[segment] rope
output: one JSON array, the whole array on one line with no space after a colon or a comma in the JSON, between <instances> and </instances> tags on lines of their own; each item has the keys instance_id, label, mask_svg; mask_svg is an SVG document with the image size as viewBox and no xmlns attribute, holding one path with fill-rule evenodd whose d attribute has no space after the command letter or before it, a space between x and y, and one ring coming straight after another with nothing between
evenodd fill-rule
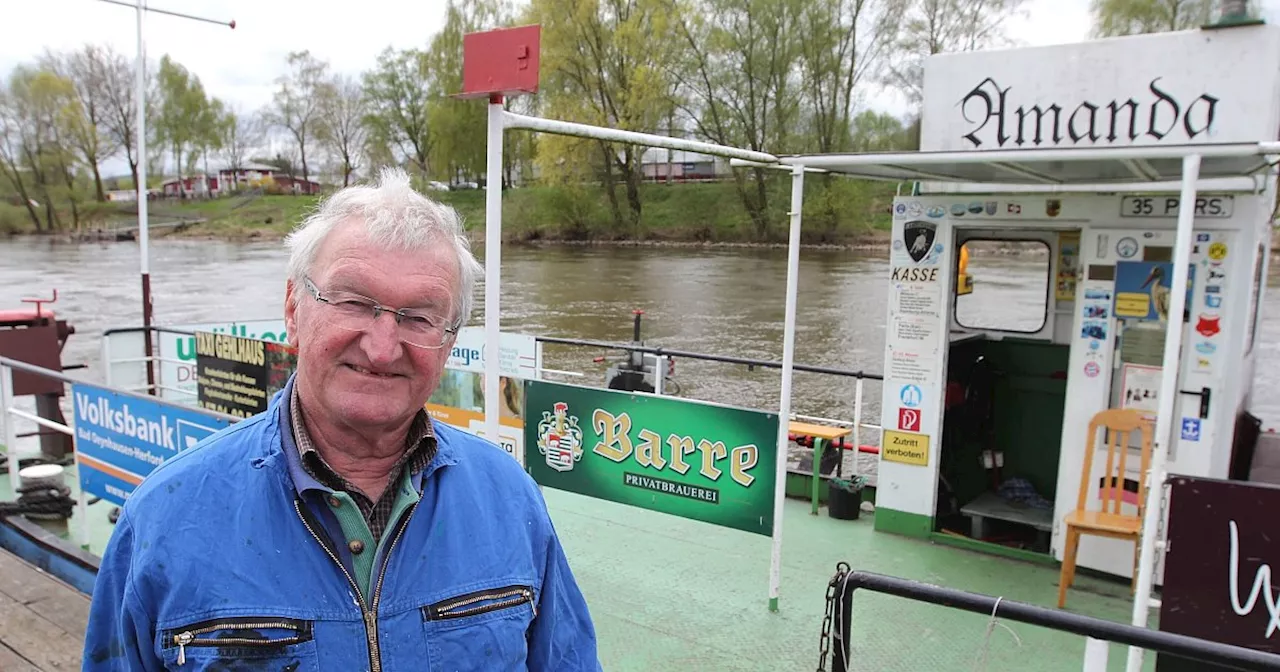
<instances>
[{"instance_id":1,"label":"rope","mask_svg":"<svg viewBox=\"0 0 1280 672\"><path fill-rule=\"evenodd\" d=\"M17 502L0 502L0 516L21 515L49 519L65 519L71 516L75 503L70 496L71 489L64 485L53 485L39 483L18 487L19 496Z\"/></svg>"},{"instance_id":2,"label":"rope","mask_svg":"<svg viewBox=\"0 0 1280 672\"><path fill-rule=\"evenodd\" d=\"M993 631L997 625L1003 628L1011 634L1020 649L1021 641L1017 634L1010 628L1002 623L999 623L996 616L1002 597L997 597L986 630L982 647L979 653L980 657L976 660L974 668L975 672L980 672L986 669L990 643Z\"/></svg>"}]
</instances>

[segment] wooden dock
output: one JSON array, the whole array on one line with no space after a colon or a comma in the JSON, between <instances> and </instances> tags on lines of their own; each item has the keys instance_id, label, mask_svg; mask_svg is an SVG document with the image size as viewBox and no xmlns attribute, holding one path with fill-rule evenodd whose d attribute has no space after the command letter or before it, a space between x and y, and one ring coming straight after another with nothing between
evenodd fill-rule
<instances>
[{"instance_id":1,"label":"wooden dock","mask_svg":"<svg viewBox=\"0 0 1280 672\"><path fill-rule=\"evenodd\" d=\"M90 601L88 597L74 588L35 568L8 552L0 550L0 670L7 672L49 672L81 669L84 637L87 624Z\"/></svg>"}]
</instances>

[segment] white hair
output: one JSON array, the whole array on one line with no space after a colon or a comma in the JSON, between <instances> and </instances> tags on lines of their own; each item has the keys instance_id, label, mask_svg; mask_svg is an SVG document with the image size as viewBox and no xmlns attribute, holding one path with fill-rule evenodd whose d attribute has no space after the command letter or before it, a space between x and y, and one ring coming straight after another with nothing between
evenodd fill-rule
<instances>
[{"instance_id":1,"label":"white hair","mask_svg":"<svg viewBox=\"0 0 1280 672\"><path fill-rule=\"evenodd\" d=\"M427 249L447 241L452 247L459 271L453 306L458 310L454 318L459 326L469 321L475 283L483 268L473 255L460 218L453 208L433 200L413 190L408 174L402 168L382 168L374 185L354 185L343 188L322 201L313 213L284 239L289 252L288 275L297 286L311 270L322 243L337 225L350 220L363 222L363 230L374 243L389 249L412 251Z\"/></svg>"}]
</instances>

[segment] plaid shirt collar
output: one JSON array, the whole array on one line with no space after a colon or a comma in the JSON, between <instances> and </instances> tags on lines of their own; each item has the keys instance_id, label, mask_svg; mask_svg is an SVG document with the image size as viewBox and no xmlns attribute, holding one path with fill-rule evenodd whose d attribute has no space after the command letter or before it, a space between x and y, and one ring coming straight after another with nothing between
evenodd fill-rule
<instances>
[{"instance_id":1,"label":"plaid shirt collar","mask_svg":"<svg viewBox=\"0 0 1280 672\"><path fill-rule=\"evenodd\" d=\"M379 522L385 524L395 501L396 484L406 468L410 474L417 474L428 466L436 454L437 444L430 419L425 409L417 411L406 438L406 449L392 468L388 485L379 501L375 503L362 491L333 470L321 456L306 428L296 385L290 385L289 413L292 432L303 470L323 486L348 493L360 507L376 538L380 536Z\"/></svg>"}]
</instances>

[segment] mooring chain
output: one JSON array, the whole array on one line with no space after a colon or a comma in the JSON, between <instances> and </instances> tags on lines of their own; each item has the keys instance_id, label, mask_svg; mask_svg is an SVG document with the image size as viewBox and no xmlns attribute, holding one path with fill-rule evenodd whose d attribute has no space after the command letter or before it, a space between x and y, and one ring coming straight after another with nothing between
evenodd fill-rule
<instances>
[{"instance_id":1,"label":"mooring chain","mask_svg":"<svg viewBox=\"0 0 1280 672\"><path fill-rule=\"evenodd\" d=\"M832 623L836 608L837 596L837 588L842 582L843 578L849 570L848 564L840 561L837 565L837 571L829 583L826 595L826 607L820 635L820 657L817 672L826 672L825 667L830 648L830 644Z\"/></svg>"}]
</instances>

